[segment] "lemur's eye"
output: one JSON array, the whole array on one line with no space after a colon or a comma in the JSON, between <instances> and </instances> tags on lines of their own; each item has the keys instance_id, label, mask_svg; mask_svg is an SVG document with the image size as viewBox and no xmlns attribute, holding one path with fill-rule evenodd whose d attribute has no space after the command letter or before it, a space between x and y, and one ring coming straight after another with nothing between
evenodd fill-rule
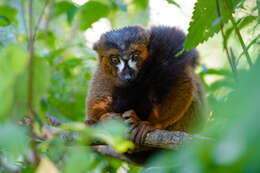
<instances>
[{"instance_id":1,"label":"lemur's eye","mask_svg":"<svg viewBox=\"0 0 260 173\"><path fill-rule=\"evenodd\" d=\"M140 52L138 51L136 51L132 53L131 58L135 61L137 61L138 60L140 56Z\"/></svg>"},{"instance_id":2,"label":"lemur's eye","mask_svg":"<svg viewBox=\"0 0 260 173\"><path fill-rule=\"evenodd\" d=\"M110 55L110 60L112 64L118 64L120 61L118 56L112 55L111 57Z\"/></svg>"}]
</instances>

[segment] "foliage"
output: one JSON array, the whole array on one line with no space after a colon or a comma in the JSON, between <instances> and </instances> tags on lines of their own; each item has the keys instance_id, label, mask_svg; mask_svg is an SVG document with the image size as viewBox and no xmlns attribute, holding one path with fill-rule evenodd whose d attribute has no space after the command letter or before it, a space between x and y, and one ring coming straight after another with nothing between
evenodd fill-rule
<instances>
[{"instance_id":1,"label":"foliage","mask_svg":"<svg viewBox=\"0 0 260 173\"><path fill-rule=\"evenodd\" d=\"M199 74L205 87L209 105L210 118L208 126L203 135L215 138L216 142L208 143L192 143L177 151L165 151L155 157L143 168L128 164L118 160L105 157L92 151L89 146L91 142L98 140L102 141L113 147L119 152L124 152L133 148L133 144L127 140L127 133L128 127L120 121L112 121L101 124L95 128L87 127L82 123L85 118L85 99L87 95L88 84L96 62L96 54L84 44L89 44L83 35L86 30L92 28L94 23L103 18L109 19L112 27L118 27L135 24L147 25L149 20L149 0L90 0L81 5L76 4L69 0L0 0L0 140L0 172L13 172L21 170L25 172L116 172L120 169L125 169L130 172L260 172L258 162L260 154L257 149L260 141L258 124L260 80L258 76L260 67L259 30L260 0L254 0L222 0L210 1L200 0L196 3L184 48L188 50L206 41L223 29L222 43L231 67L225 66L221 69L213 68L202 65ZM66 123L61 126L57 127L56 131L69 133L74 140L68 140L55 133L47 138L48 132L45 126L48 122L46 118L47 113ZM42 158L38 166L35 162L34 153ZM253 62L252 66L247 66L245 56ZM179 4L172 0L166 1L180 8ZM216 77L212 83L207 82L209 77ZM32 31L30 29L30 16L33 20ZM30 111L29 101L32 101L33 112ZM32 123L28 122L28 116L33 119ZM33 12L32 17L29 12L30 8ZM219 14L216 10L219 5ZM29 6L31 1L33 9ZM216 43L221 45L221 40ZM33 75L29 69L33 69ZM34 50L30 49L33 44ZM241 39L237 36L242 35Z\"/></svg>"}]
</instances>

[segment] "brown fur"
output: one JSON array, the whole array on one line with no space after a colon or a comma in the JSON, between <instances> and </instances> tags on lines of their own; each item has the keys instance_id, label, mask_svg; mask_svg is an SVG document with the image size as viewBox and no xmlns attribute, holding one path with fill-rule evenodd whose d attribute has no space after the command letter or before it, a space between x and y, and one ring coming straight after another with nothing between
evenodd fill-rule
<instances>
[{"instance_id":1,"label":"brown fur","mask_svg":"<svg viewBox=\"0 0 260 173\"><path fill-rule=\"evenodd\" d=\"M104 37L101 37L100 41L94 46L99 55L99 63L92 79L87 99L87 123L91 124L108 118L119 117L125 118L125 122L132 124L132 131L130 137L133 141L140 144L145 139L145 135L150 131L156 129L162 129L184 131L190 132L200 125L203 125L206 119L206 109L207 105L204 97L204 93L202 85L198 77L194 71L194 64L189 63L185 64L181 75L174 80L174 84L170 84L170 89L164 97L158 102L152 100L157 98L152 96L154 91L151 88L151 98L148 97L149 101L155 104L146 120L142 120L134 110L128 110L122 113L117 112L113 112L112 103L113 105L113 93L116 87L122 83L117 79L116 68L111 65L109 61L110 54L120 54L121 52L116 49L105 49L104 46L105 42ZM150 35L149 37L150 32L145 32L145 30L139 30L144 41L131 43L127 51L138 50L142 53L140 55L142 60L138 65L138 69L142 68L142 65L149 57L148 47Z\"/></svg>"}]
</instances>

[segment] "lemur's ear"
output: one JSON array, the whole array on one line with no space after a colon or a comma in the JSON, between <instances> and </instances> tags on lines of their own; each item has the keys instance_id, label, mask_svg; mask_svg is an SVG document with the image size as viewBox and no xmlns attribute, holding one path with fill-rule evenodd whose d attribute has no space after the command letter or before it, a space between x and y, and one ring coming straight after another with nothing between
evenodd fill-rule
<instances>
[{"instance_id":1,"label":"lemur's ear","mask_svg":"<svg viewBox=\"0 0 260 173\"><path fill-rule=\"evenodd\" d=\"M141 36L142 36L145 43L146 44L148 44L150 39L150 34L151 36L150 31L150 30L145 29L141 29L140 32Z\"/></svg>"},{"instance_id":2,"label":"lemur's ear","mask_svg":"<svg viewBox=\"0 0 260 173\"><path fill-rule=\"evenodd\" d=\"M98 46L99 42L100 41L95 42L93 46L93 50L97 51L98 50Z\"/></svg>"},{"instance_id":3,"label":"lemur's ear","mask_svg":"<svg viewBox=\"0 0 260 173\"><path fill-rule=\"evenodd\" d=\"M93 49L97 52L98 52L102 49L104 42L105 39L103 35L102 35L98 41L93 45Z\"/></svg>"},{"instance_id":4,"label":"lemur's ear","mask_svg":"<svg viewBox=\"0 0 260 173\"><path fill-rule=\"evenodd\" d=\"M151 34L150 31L151 30L145 30L145 33L146 43L149 43Z\"/></svg>"}]
</instances>

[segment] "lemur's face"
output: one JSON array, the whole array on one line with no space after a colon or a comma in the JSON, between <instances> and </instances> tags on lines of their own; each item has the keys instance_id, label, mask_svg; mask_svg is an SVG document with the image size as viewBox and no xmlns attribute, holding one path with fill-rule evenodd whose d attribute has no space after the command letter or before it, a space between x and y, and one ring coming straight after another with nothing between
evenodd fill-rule
<instances>
[{"instance_id":1,"label":"lemur's face","mask_svg":"<svg viewBox=\"0 0 260 173\"><path fill-rule=\"evenodd\" d=\"M147 46L149 38L148 32L140 27L128 27L118 30L114 30L109 32L102 35L100 41L93 47L99 55L100 59L100 64L103 68L106 74L113 76L118 84L121 85L130 83L135 80L140 70L142 65L148 54L147 50Z\"/></svg>"}]
</instances>

